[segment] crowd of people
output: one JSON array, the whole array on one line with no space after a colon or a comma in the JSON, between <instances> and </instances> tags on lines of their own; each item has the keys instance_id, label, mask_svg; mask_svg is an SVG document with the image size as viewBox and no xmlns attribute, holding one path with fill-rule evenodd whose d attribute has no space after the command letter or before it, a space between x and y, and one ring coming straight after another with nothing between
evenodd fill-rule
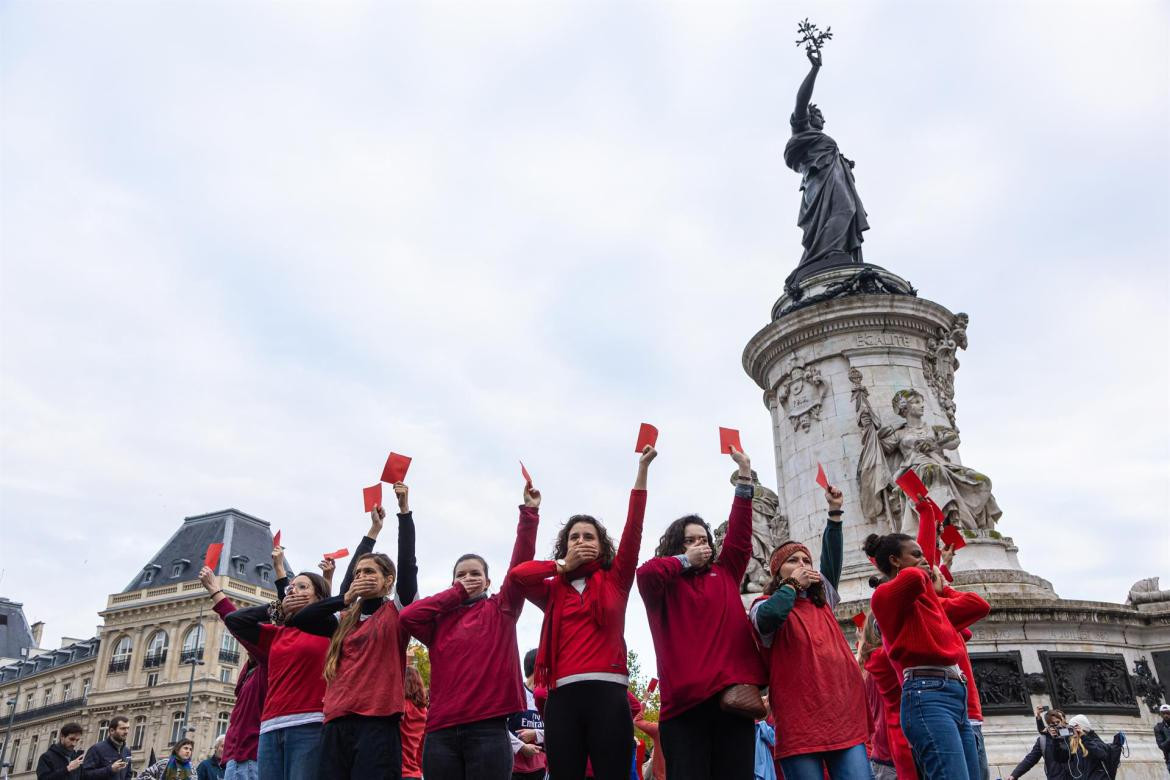
<instances>
[{"instance_id":1,"label":"crowd of people","mask_svg":"<svg viewBox=\"0 0 1170 780\"><path fill-rule=\"evenodd\" d=\"M136 776L162 780L322 780L400 778L436 780L628 780L766 780L989 780L980 706L965 642L990 606L980 597L948 586L951 549L939 547L940 509L925 495L918 499L919 535L869 535L863 547L876 571L871 605L856 648L850 646L835 614L844 555L843 492L825 487L826 513L818 563L800 541L785 541L770 555L770 584L746 612L739 589L752 554L752 472L748 455L730 448L737 469L726 538L717 551L710 525L698 515L683 516L665 527L653 557L639 565L650 466L658 453L649 445L640 452L626 520L616 543L605 524L590 514L574 514L559 528L550 560L535 560L541 492L526 482L510 561L494 593L488 560L471 552L453 560L450 588L419 599L414 526L407 485L395 482L398 539L395 559L375 550L387 513L378 506L334 596L332 563L288 577L280 548L274 549L278 599L267 606L237 608L209 567L199 573L218 616L247 652L227 733L211 758L192 769L193 742L182 739L169 756ZM1008 780L1017 780L1043 757L1049 778L1097 779L1109 756L1086 718L1038 712L1040 738ZM81 728L69 723L38 766L38 778L132 778L124 716L112 719L108 737L83 755L76 750ZM624 635L628 598L637 582L656 651L660 686L657 719L631 693ZM520 659L515 625L527 601L544 613L539 645ZM426 646L430 665L429 689L406 653L412 638Z\"/></svg>"}]
</instances>

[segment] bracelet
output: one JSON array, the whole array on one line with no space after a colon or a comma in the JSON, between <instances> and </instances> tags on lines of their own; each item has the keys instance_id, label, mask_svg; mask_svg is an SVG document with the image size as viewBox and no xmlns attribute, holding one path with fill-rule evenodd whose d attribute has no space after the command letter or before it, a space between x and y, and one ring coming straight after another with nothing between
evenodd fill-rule
<instances>
[{"instance_id":1,"label":"bracelet","mask_svg":"<svg viewBox=\"0 0 1170 780\"><path fill-rule=\"evenodd\" d=\"M213 591L210 595L209 593L210 597L214 597L217 594L222 594L224 593L222 589L217 589L219 590Z\"/></svg>"},{"instance_id":2,"label":"bracelet","mask_svg":"<svg viewBox=\"0 0 1170 780\"><path fill-rule=\"evenodd\" d=\"M794 577L788 577L782 580L778 588L787 585L792 588L794 592L800 592L800 587Z\"/></svg>"},{"instance_id":3,"label":"bracelet","mask_svg":"<svg viewBox=\"0 0 1170 780\"><path fill-rule=\"evenodd\" d=\"M841 516L844 514L843 510L837 509L839 510L830 510L827 514L831 517L836 517Z\"/></svg>"},{"instance_id":4,"label":"bracelet","mask_svg":"<svg viewBox=\"0 0 1170 780\"><path fill-rule=\"evenodd\" d=\"M750 476L744 477L746 476L737 476L736 479L737 482L751 483L752 479Z\"/></svg>"}]
</instances>

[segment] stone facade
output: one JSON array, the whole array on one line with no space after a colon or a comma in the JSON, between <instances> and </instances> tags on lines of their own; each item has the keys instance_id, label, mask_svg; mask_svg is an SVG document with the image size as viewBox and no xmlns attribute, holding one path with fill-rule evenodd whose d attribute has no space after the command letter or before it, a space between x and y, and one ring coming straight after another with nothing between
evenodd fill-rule
<instances>
[{"instance_id":1,"label":"stone facade","mask_svg":"<svg viewBox=\"0 0 1170 780\"><path fill-rule=\"evenodd\" d=\"M104 738L109 719L118 714L129 717L134 770L143 769L152 751L161 759L182 736L189 684L192 698L187 726L198 756L206 755L215 737L226 732L235 698L233 689L246 659L244 651L224 628L202 586L187 573L165 583L112 594L99 614L103 620L98 636L51 651L32 650L26 660L0 668L1 725L11 724L4 760L12 763L11 778L34 778L37 758L56 738L58 729L66 722L78 721L84 729L84 748ZM265 573L256 567L254 551L245 579L221 575L221 588L239 607L258 605L275 599L275 591L260 586ZM231 510L237 523L269 529L266 522ZM202 539L191 539L185 559L201 561ZM221 561L243 558L238 548L226 547ZM222 513L194 518L223 520ZM163 549L175 544L176 534ZM194 522L186 530L202 527Z\"/></svg>"}]
</instances>

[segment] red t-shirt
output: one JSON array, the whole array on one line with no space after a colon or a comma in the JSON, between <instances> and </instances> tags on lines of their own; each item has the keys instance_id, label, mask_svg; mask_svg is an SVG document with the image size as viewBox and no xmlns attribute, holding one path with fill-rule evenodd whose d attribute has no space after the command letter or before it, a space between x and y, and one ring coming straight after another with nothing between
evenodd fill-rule
<instances>
[{"instance_id":1,"label":"red t-shirt","mask_svg":"<svg viewBox=\"0 0 1170 780\"><path fill-rule=\"evenodd\" d=\"M427 717L427 708L418 706L412 700L405 700L405 710L400 725L400 729L402 748L402 778L422 777L422 756L425 728Z\"/></svg>"},{"instance_id":2,"label":"red t-shirt","mask_svg":"<svg viewBox=\"0 0 1170 780\"><path fill-rule=\"evenodd\" d=\"M268 659L268 683L261 721L287 715L322 712L325 692L325 682L322 675L330 638L306 633L294 628L262 623L260 627L259 649Z\"/></svg>"},{"instance_id":3,"label":"red t-shirt","mask_svg":"<svg viewBox=\"0 0 1170 780\"><path fill-rule=\"evenodd\" d=\"M326 722L345 715L387 717L404 712L404 672L408 639L404 628L400 625L398 609L392 601L386 601L375 613L359 623L342 642L337 673L325 690L324 713Z\"/></svg>"}]
</instances>

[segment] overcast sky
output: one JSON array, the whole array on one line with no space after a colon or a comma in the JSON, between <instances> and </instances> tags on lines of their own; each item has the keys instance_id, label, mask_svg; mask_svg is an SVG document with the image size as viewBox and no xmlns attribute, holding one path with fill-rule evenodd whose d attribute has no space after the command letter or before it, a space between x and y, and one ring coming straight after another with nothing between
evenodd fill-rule
<instances>
[{"instance_id":1,"label":"overcast sky","mask_svg":"<svg viewBox=\"0 0 1170 780\"><path fill-rule=\"evenodd\" d=\"M715 426L738 426L760 475L774 474L769 415L739 359L799 258L798 179L781 161L794 94L808 64L793 42L800 17L834 27L815 99L854 171L870 220L865 257L908 278L926 298L971 315L970 345L956 379L964 462L990 475L1022 564L1068 598L1120 601L1139 577L1170 574L1170 430L1167 389L1170 204L1167 6L1161 2L1053 3L266 3L6 3L0 10L0 524L0 592L47 625L45 643L92 635L107 594L121 590L186 517L233 506L282 527L291 560L302 566L364 532L360 488L375 481L389 449L409 454L423 593L444 588L458 553L483 553L500 583L515 528L522 457L545 494L539 556L568 514L593 512L619 532L635 470L634 434L644 419L663 431L652 471L643 558L669 520L693 510L718 523L729 509L731 463L717 453ZM630 646L651 655L643 608L635 591L627 620ZM535 646L540 614L530 607L521 620L521 645Z\"/></svg>"}]
</instances>

